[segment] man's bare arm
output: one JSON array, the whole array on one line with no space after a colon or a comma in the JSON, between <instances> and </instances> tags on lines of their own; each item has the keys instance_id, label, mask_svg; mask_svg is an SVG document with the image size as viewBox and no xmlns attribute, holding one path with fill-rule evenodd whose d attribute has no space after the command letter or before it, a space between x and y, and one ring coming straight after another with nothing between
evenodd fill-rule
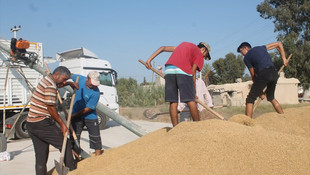
<instances>
[{"instance_id":1,"label":"man's bare arm","mask_svg":"<svg viewBox=\"0 0 310 175\"><path fill-rule=\"evenodd\" d=\"M77 116L82 116L94 110L90 109L92 108L85 107L85 108L73 114L72 113L72 118L79 117Z\"/></svg>"},{"instance_id":2,"label":"man's bare arm","mask_svg":"<svg viewBox=\"0 0 310 175\"><path fill-rule=\"evenodd\" d=\"M71 86L72 89L77 89L78 91L79 87L79 84L71 81L65 81L67 82L63 85L65 86L69 86L67 85Z\"/></svg>"},{"instance_id":3,"label":"man's bare arm","mask_svg":"<svg viewBox=\"0 0 310 175\"><path fill-rule=\"evenodd\" d=\"M195 90L196 88L196 73L198 66L195 64L193 64L192 69L192 71L194 83Z\"/></svg>"},{"instance_id":4,"label":"man's bare arm","mask_svg":"<svg viewBox=\"0 0 310 175\"><path fill-rule=\"evenodd\" d=\"M149 69L152 67L151 62L153 59L161 53L164 52L172 52L174 51L176 47L174 46L163 46L161 47L152 54L146 62L147 66L145 66Z\"/></svg>"},{"instance_id":5,"label":"man's bare arm","mask_svg":"<svg viewBox=\"0 0 310 175\"><path fill-rule=\"evenodd\" d=\"M253 83L255 80L255 73L254 68L249 68L249 70Z\"/></svg>"},{"instance_id":6,"label":"man's bare arm","mask_svg":"<svg viewBox=\"0 0 310 175\"><path fill-rule=\"evenodd\" d=\"M276 43L271 43L266 45L267 50L270 50L276 48L279 52L283 61L283 63L286 67L288 64L288 60L286 59L285 52L283 46L281 42L274 42Z\"/></svg>"},{"instance_id":7,"label":"man's bare arm","mask_svg":"<svg viewBox=\"0 0 310 175\"><path fill-rule=\"evenodd\" d=\"M64 136L67 131L68 133L68 129L63 121L60 117L55 106L53 105L47 105L47 109L51 116L61 127L61 129L63 133Z\"/></svg>"}]
</instances>

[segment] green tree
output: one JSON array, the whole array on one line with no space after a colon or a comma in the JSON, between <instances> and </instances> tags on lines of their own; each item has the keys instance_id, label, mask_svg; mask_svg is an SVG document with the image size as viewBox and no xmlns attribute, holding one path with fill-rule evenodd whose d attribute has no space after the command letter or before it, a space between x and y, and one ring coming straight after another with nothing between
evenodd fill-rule
<instances>
[{"instance_id":1,"label":"green tree","mask_svg":"<svg viewBox=\"0 0 310 175\"><path fill-rule=\"evenodd\" d=\"M216 83L212 82L213 79L211 78L212 72L212 67L208 62L206 65L205 63L201 72L202 74L202 78L205 83L207 86L211 84L215 84Z\"/></svg>"},{"instance_id":2,"label":"green tree","mask_svg":"<svg viewBox=\"0 0 310 175\"><path fill-rule=\"evenodd\" d=\"M119 103L122 107L123 106L129 103L130 99L133 98L134 94L134 90L138 88L137 80L136 80L132 78L127 79L123 78L119 78L121 79L118 79L118 82L116 87L117 89L119 99Z\"/></svg>"},{"instance_id":3,"label":"green tree","mask_svg":"<svg viewBox=\"0 0 310 175\"><path fill-rule=\"evenodd\" d=\"M236 55L232 53L228 53L225 57L226 58L221 58L215 61L214 61L212 65L215 71L215 75L212 75L215 80L218 80L218 84L230 83L234 83L237 78L242 78L244 73L245 67L242 57L239 54L237 58Z\"/></svg>"},{"instance_id":4,"label":"green tree","mask_svg":"<svg viewBox=\"0 0 310 175\"><path fill-rule=\"evenodd\" d=\"M310 4L309 0L266 0L257 6L257 10L262 18L272 20L275 25L275 32L279 32L278 36L278 40L282 42L286 52L287 56L292 53L293 56L288 66L284 70L286 77L294 77L299 79L301 83L304 88L309 88L310 84L310 32L310 19L309 15L310 11ZM275 60L280 65L279 57Z\"/></svg>"},{"instance_id":5,"label":"green tree","mask_svg":"<svg viewBox=\"0 0 310 175\"><path fill-rule=\"evenodd\" d=\"M118 79L117 89L119 98L119 102L120 106L128 106L132 107L139 106L150 106L159 105L164 103L164 86L156 86L152 85L140 86L138 85L136 80L132 78L127 79L123 78Z\"/></svg>"},{"instance_id":6,"label":"green tree","mask_svg":"<svg viewBox=\"0 0 310 175\"><path fill-rule=\"evenodd\" d=\"M205 63L201 71L202 72L202 76L205 77L207 74L207 77L210 72L211 70L212 72L212 67L208 62L206 65Z\"/></svg>"}]
</instances>

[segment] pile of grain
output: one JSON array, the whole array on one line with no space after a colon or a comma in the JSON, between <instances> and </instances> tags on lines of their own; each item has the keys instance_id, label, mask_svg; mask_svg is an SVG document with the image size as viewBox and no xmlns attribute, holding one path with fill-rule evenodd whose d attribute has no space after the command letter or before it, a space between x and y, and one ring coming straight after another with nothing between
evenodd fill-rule
<instances>
[{"instance_id":1,"label":"pile of grain","mask_svg":"<svg viewBox=\"0 0 310 175\"><path fill-rule=\"evenodd\" d=\"M190 174L194 175L205 174L310 174L310 107L303 107L301 108L290 109L284 110L285 114L281 115L274 113L269 113L252 120L243 115L238 115L234 116L228 121L223 121L214 119L198 122L182 122L173 129L167 128L161 129L146 135L137 140L117 148L106 150L103 155L86 159L78 164L78 169L70 173L78 175L93 174L117 175L128 174L158 174L177 175L182 174L186 175Z\"/></svg>"}]
</instances>

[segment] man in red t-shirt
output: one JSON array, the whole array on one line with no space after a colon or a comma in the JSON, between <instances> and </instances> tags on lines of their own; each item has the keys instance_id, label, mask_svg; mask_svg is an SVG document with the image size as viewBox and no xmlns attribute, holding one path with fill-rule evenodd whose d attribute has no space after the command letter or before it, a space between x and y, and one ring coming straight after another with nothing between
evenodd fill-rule
<instances>
[{"instance_id":1,"label":"man in red t-shirt","mask_svg":"<svg viewBox=\"0 0 310 175\"><path fill-rule=\"evenodd\" d=\"M151 61L158 55L163 52L173 52L169 59L165 65L165 101L170 103L170 107L169 107L172 124L175 127L178 123L177 107L178 105L178 90L180 94L180 101L187 104L190 109L191 116L193 117L193 121L199 121L199 116L197 108L195 101L196 97L195 87L196 75L196 71L201 71L204 63L204 59L209 60L211 59L210 54L210 47L206 42L201 42L197 45L187 42L183 42L177 46L162 46L150 56L146 63L149 70L151 67Z\"/></svg>"}]
</instances>

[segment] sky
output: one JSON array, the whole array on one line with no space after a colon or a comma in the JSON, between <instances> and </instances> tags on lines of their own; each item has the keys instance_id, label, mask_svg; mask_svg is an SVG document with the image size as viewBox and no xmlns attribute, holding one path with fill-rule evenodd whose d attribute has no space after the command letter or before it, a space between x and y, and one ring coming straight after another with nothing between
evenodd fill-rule
<instances>
[{"instance_id":1,"label":"sky","mask_svg":"<svg viewBox=\"0 0 310 175\"><path fill-rule=\"evenodd\" d=\"M0 0L0 39L10 39L14 35L9 31L12 27L21 25L22 29L17 33L17 37L33 42L43 43L44 57L51 57L56 58L56 53L83 47L95 53L101 59L108 60L118 73L118 78L135 78L140 84L145 77L147 81L152 81L153 73L138 62L138 59L147 60L160 46L176 46L185 41L197 44L202 41L207 42L211 48L211 61L204 61L209 64L220 58L225 58L226 54L231 53L238 54L236 50L240 43L245 41L249 42L252 46L263 45L277 41L272 20L261 18L255 7L264 1L262 0L143 0L38 0ZM154 59L155 68L159 65L164 65L172 53L162 53Z\"/></svg>"}]
</instances>

